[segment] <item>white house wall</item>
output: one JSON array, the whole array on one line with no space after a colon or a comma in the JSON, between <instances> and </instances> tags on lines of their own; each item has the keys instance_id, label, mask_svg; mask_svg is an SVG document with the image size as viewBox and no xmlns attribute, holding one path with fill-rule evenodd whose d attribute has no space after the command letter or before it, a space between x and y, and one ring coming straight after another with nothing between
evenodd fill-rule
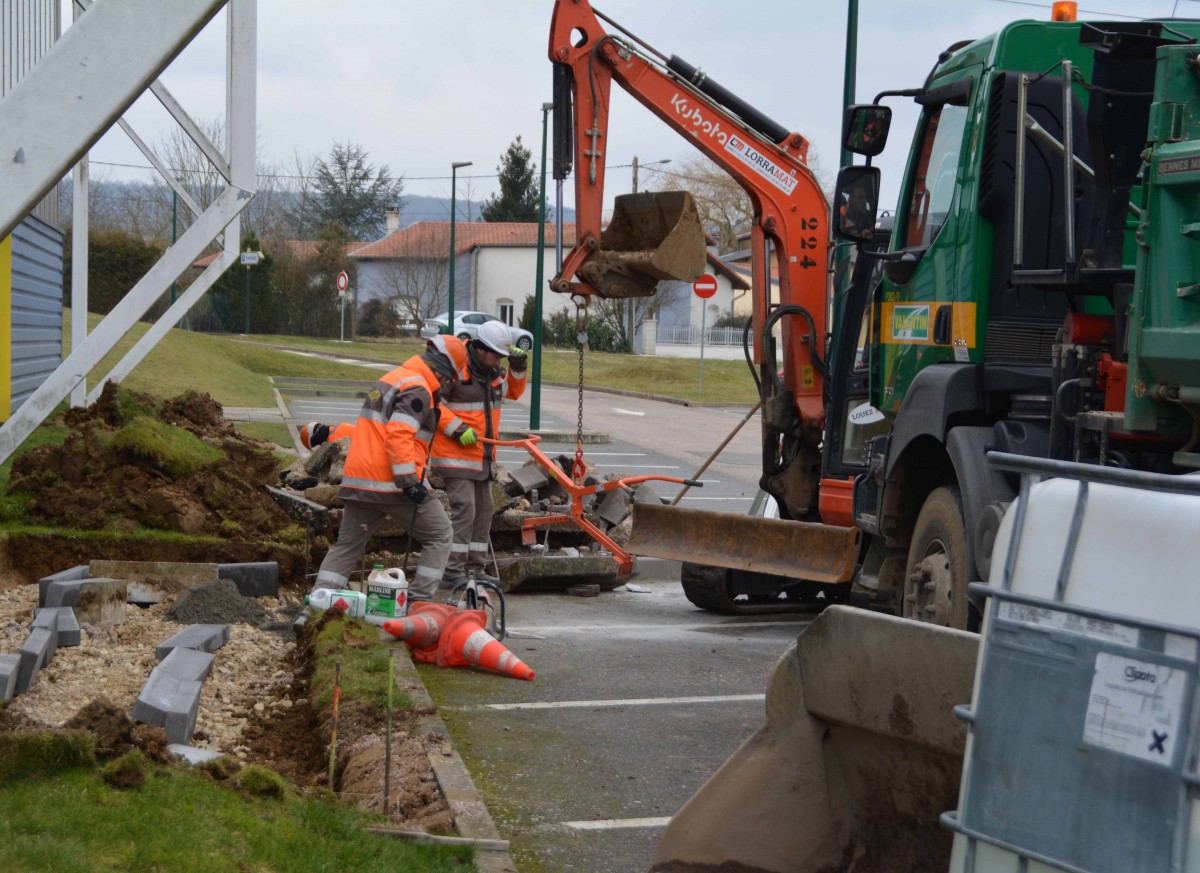
<instances>
[{"instance_id":1,"label":"white house wall","mask_svg":"<svg viewBox=\"0 0 1200 873\"><path fill-rule=\"evenodd\" d=\"M512 301L514 308L514 323L519 320L526 298L535 295L537 256L536 248L487 246L476 249L472 261L478 267L472 283L474 298L469 308L499 314L501 301ZM574 309L570 297L549 291L548 283L557 271L556 256L553 246L546 246L543 266L543 313L545 317L561 309Z\"/></svg>"}]
</instances>

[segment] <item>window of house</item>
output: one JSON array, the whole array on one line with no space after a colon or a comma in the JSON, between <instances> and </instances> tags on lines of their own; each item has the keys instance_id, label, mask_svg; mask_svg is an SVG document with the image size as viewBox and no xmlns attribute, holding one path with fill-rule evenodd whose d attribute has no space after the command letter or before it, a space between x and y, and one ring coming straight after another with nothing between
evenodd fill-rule
<instances>
[{"instance_id":1,"label":"window of house","mask_svg":"<svg viewBox=\"0 0 1200 873\"><path fill-rule=\"evenodd\" d=\"M510 300L502 299L498 301L499 313L499 319L510 327L514 325L514 303Z\"/></svg>"}]
</instances>

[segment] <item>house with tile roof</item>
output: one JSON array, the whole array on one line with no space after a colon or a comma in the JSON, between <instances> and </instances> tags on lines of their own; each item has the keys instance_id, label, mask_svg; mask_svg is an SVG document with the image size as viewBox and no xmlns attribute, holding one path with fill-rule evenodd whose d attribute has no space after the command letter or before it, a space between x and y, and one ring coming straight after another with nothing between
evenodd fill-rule
<instances>
[{"instance_id":1,"label":"house with tile roof","mask_svg":"<svg viewBox=\"0 0 1200 873\"><path fill-rule=\"evenodd\" d=\"M382 239L352 252L358 271L356 304L360 306L372 299L391 300L405 320L419 321L448 309L450 222L423 221L392 232ZM510 324L517 324L526 299L535 293L537 258L537 224L508 222L455 222L455 311L480 310L495 314ZM542 280L548 282L557 272L555 225L546 224ZM569 298L547 291L543 295L545 314L571 306ZM575 226L564 225L564 249L569 249L575 242Z\"/></svg>"}]
</instances>

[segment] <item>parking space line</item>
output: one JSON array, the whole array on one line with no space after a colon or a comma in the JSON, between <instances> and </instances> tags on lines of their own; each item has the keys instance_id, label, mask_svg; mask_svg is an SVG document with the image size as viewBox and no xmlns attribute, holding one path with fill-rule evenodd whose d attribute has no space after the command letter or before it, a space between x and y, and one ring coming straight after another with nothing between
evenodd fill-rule
<instances>
[{"instance_id":1,"label":"parking space line","mask_svg":"<svg viewBox=\"0 0 1200 873\"><path fill-rule=\"evenodd\" d=\"M679 624L637 624L639 623L571 625L516 626L509 629L511 633L533 633L553 635L557 633L605 633L621 631L644 631L648 632L675 631L739 630L774 627L795 626L800 623L796 621L767 621L721 622L714 621L707 623Z\"/></svg>"},{"instance_id":2,"label":"parking space line","mask_svg":"<svg viewBox=\"0 0 1200 873\"><path fill-rule=\"evenodd\" d=\"M578 830L604 830L665 827L671 821L671 817L659 817L657 818L604 819L580 821L568 821L560 823L567 827Z\"/></svg>"},{"instance_id":3,"label":"parking space line","mask_svg":"<svg viewBox=\"0 0 1200 873\"><path fill-rule=\"evenodd\" d=\"M681 697L581 700L583 701L555 701L485 704L469 708L499 711L538 710L659 705L675 705L738 702L753 702L765 700L765 694L748 694L744 695L721 695Z\"/></svg>"}]
</instances>

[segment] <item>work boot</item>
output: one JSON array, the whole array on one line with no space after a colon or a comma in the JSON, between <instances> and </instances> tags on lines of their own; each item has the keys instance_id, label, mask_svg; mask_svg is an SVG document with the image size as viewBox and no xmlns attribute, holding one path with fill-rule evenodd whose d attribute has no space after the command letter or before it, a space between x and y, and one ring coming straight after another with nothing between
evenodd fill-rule
<instances>
[{"instance_id":1,"label":"work boot","mask_svg":"<svg viewBox=\"0 0 1200 873\"><path fill-rule=\"evenodd\" d=\"M465 586L469 580L464 576L459 576L457 577L443 578L439 584L439 588L445 590L451 590L459 585Z\"/></svg>"},{"instance_id":2,"label":"work boot","mask_svg":"<svg viewBox=\"0 0 1200 873\"><path fill-rule=\"evenodd\" d=\"M495 576L480 572L475 575L477 582L487 582L500 587L500 579Z\"/></svg>"}]
</instances>

